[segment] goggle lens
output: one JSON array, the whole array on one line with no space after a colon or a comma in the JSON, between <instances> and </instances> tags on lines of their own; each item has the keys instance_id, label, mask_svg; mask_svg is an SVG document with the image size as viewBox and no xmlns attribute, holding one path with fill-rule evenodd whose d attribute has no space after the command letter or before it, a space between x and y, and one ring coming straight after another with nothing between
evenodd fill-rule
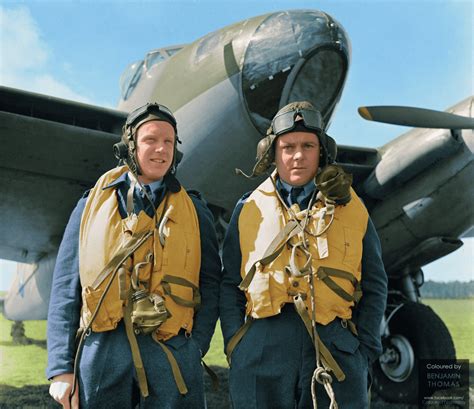
<instances>
[{"instance_id":1,"label":"goggle lens","mask_svg":"<svg viewBox=\"0 0 474 409\"><path fill-rule=\"evenodd\" d=\"M277 136L290 131L295 128L296 124L301 120L297 117L301 117L304 124L306 128L313 129L321 132L323 128L321 114L315 110L301 109L296 110L283 113L277 116L273 119L272 124L273 133Z\"/></svg>"}]
</instances>

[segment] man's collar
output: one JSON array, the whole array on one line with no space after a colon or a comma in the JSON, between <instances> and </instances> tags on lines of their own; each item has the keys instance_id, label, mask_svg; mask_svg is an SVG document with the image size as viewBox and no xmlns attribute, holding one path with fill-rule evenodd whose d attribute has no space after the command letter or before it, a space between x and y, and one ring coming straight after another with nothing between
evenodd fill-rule
<instances>
[{"instance_id":1,"label":"man's collar","mask_svg":"<svg viewBox=\"0 0 474 409\"><path fill-rule=\"evenodd\" d=\"M103 190L116 187L122 184L130 185L130 179L128 175L128 172L125 172L113 181L108 185L103 188ZM163 179L147 184L150 188L151 192L154 192L158 189L163 185ZM137 186L141 186L138 183Z\"/></svg>"},{"instance_id":2,"label":"man's collar","mask_svg":"<svg viewBox=\"0 0 474 409\"><path fill-rule=\"evenodd\" d=\"M312 178L308 183L302 186L297 186L304 189L304 192L305 196L310 195L308 194L312 193L315 188L314 180ZM296 186L293 186L285 182L280 178L278 180L282 189L288 194L290 193L292 188Z\"/></svg>"},{"instance_id":3,"label":"man's collar","mask_svg":"<svg viewBox=\"0 0 474 409\"><path fill-rule=\"evenodd\" d=\"M155 181L148 184L143 184L144 188L145 186L149 186L149 188L151 192L155 192L158 189L163 185L163 179L160 180L156 181ZM138 186L140 186L139 184Z\"/></svg>"}]
</instances>

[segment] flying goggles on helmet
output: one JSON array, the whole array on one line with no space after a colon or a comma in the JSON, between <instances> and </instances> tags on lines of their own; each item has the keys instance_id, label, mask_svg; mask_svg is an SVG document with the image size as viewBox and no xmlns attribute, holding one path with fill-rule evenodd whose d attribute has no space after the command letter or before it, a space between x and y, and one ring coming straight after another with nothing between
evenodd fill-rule
<instances>
[{"instance_id":1,"label":"flying goggles on helmet","mask_svg":"<svg viewBox=\"0 0 474 409\"><path fill-rule=\"evenodd\" d=\"M298 124L302 124L307 130L315 130L318 135L322 133L324 128L321 114L319 111L312 109L305 109L297 108L294 110L278 113L277 114L272 121L271 126L272 132L276 137L295 129Z\"/></svg>"},{"instance_id":2,"label":"flying goggles on helmet","mask_svg":"<svg viewBox=\"0 0 474 409\"><path fill-rule=\"evenodd\" d=\"M305 101L290 103L279 110L272 120L271 125L267 131L267 136L260 140L257 146L256 162L251 175L247 175L239 169L236 169L236 173L251 178L265 174L272 165L274 161L274 142L280 136L286 133L294 131L301 131L314 132L317 136L319 140L321 148L320 166L323 167L334 162L337 152L337 146L335 140L325 133L323 120L320 111L316 110L311 103Z\"/></svg>"}]
</instances>

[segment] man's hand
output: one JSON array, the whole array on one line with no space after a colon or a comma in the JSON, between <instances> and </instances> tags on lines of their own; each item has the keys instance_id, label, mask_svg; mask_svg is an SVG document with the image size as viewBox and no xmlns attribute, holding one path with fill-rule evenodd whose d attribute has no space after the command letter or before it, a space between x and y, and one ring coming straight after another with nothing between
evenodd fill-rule
<instances>
[{"instance_id":1,"label":"man's hand","mask_svg":"<svg viewBox=\"0 0 474 409\"><path fill-rule=\"evenodd\" d=\"M78 383L76 381L76 385L74 394L71 398L70 395L74 378L74 373L67 373L65 374L58 375L52 378L52 382L49 389L49 392L52 397L66 409L79 409Z\"/></svg>"}]
</instances>

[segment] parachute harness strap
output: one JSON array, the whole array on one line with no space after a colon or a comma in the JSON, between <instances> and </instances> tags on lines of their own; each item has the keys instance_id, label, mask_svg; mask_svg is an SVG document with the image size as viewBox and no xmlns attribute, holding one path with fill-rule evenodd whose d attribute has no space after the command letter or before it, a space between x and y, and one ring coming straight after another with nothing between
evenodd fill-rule
<instances>
[{"instance_id":1,"label":"parachute harness strap","mask_svg":"<svg viewBox=\"0 0 474 409\"><path fill-rule=\"evenodd\" d=\"M313 337L313 342L315 349L316 363L316 367L311 380L311 390L313 405L314 409L317 409L317 405L316 382L317 382L323 385L330 400L330 404L329 409L338 409L338 407L333 389L332 388L332 378L325 367L321 363L320 357L319 338L316 327L315 304L315 296L314 275L312 267L310 265L310 285L311 307L312 311L311 318L311 326Z\"/></svg>"},{"instance_id":2,"label":"parachute harness strap","mask_svg":"<svg viewBox=\"0 0 474 409\"><path fill-rule=\"evenodd\" d=\"M172 210L172 206L167 212L163 211L158 221L156 210L154 213L154 229L150 230L146 230L131 237L127 243L119 249L95 280L91 287L95 289L109 276L111 276L105 287L102 295L95 309L90 318L83 328L79 328L76 343L77 341L76 353L74 361L74 374L70 397L72 397L76 388L76 381L79 371L79 363L84 342L86 337L90 335L92 329L92 325L107 294L118 274L119 286L120 299L126 302L123 307L123 313L126 330L130 345L134 364L136 369L139 382L140 394L146 398L148 395L148 388L146 376L137 343L133 333L133 328L126 322L130 319L131 295L131 291L127 288L125 279L126 273L124 266L126 261L129 257L133 259L135 251L139 248L151 237L153 241L152 246L154 249L154 231L161 225L165 226L162 222L165 215L168 217ZM129 176L131 183L127 193L127 201L126 205L128 218L132 215L134 210L133 195L137 183L141 187L150 203L153 204L153 200L138 179L137 175L131 171L128 176ZM131 286L135 289L139 288L140 284L139 275L139 270L146 264L152 263L154 259L153 253L146 254L146 261L136 265L131 278ZM169 194L165 195L164 209L167 209ZM164 246L164 238L160 237L160 243Z\"/></svg>"},{"instance_id":3,"label":"parachute harness strap","mask_svg":"<svg viewBox=\"0 0 474 409\"><path fill-rule=\"evenodd\" d=\"M117 274L121 275L125 274L122 267L125 262L135 251L145 243L152 234L153 230L149 231L145 231L131 238L127 244L123 248L119 249L115 255L98 276L92 286L94 289L98 287L102 281L110 275L109 281L107 283L95 309L90 318L84 327L79 328L77 336L77 342L76 353L74 361L74 374L73 383L70 394L72 398L76 388L76 378L78 377L79 369L79 363L84 342L86 337L90 335L93 323L105 298L108 293L111 286L114 281ZM122 288L121 296L129 296Z\"/></svg>"},{"instance_id":4,"label":"parachute harness strap","mask_svg":"<svg viewBox=\"0 0 474 409\"><path fill-rule=\"evenodd\" d=\"M306 210L297 213L290 207L288 207L280 195L273 177L270 177L276 192L277 197L290 216L290 220L295 220L299 225L301 230L298 235L300 239L292 248L289 268L286 271L292 275L298 276L309 275L310 292L312 313L311 316L311 328L306 327L310 332L315 350L316 364L316 368L313 374L311 384L311 391L313 404L313 408L317 409L316 382L323 385L330 400L330 409L338 409L338 407L332 387L332 378L325 367L327 364L323 366L320 357L320 340L317 332L315 310L315 297L314 274L312 266L312 256L308 246L309 242L306 237L306 232L317 238L318 250L321 258L327 257L327 241L325 237L321 237L329 228L334 218L334 212L335 208L334 203L328 200L319 192L317 198L324 201L327 206L315 212L311 210L316 194L316 188ZM307 259L304 266L301 270L297 268L295 257L297 247L301 248ZM295 298L295 305L300 316L307 315L307 310L302 300L300 295ZM313 234L307 229L309 217L319 217L316 234ZM327 215L331 217L329 223L326 224L324 220ZM304 219L301 224L299 220L303 219L304 215Z\"/></svg>"},{"instance_id":5,"label":"parachute harness strap","mask_svg":"<svg viewBox=\"0 0 474 409\"><path fill-rule=\"evenodd\" d=\"M158 232L160 244L164 247L167 235L169 235L169 231L167 231L165 226L169 218L170 214L173 210L174 209L173 205L170 205L166 210L158 225Z\"/></svg>"}]
</instances>

